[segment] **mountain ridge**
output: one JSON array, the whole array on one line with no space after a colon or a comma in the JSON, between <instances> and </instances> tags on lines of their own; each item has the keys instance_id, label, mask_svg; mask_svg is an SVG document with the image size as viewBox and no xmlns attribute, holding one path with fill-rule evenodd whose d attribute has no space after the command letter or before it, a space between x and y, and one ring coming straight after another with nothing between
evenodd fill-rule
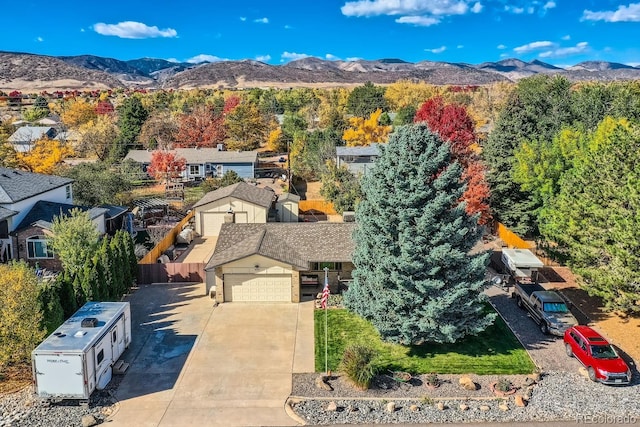
<instances>
[{"instance_id":1,"label":"mountain ridge","mask_svg":"<svg viewBox=\"0 0 640 427\"><path fill-rule=\"evenodd\" d=\"M0 89L27 90L131 87L181 89L206 87L227 88L317 86L337 86L362 84L368 81L379 84L389 84L401 79L418 80L437 85L480 85L503 81L513 81L539 74L561 74L573 81L584 80L597 80L602 81L640 79L640 68L606 61L585 61L563 69L536 59L528 62L515 58L508 58L495 62L484 62L477 65L457 62L421 61L413 63L397 58L382 58L374 60L359 59L354 61L330 60L314 57L307 57L279 65L273 65L250 59L231 61L206 62L198 64L174 62L158 58L140 58L126 61L87 54L72 56L49 56L30 53L0 51Z\"/></svg>"}]
</instances>

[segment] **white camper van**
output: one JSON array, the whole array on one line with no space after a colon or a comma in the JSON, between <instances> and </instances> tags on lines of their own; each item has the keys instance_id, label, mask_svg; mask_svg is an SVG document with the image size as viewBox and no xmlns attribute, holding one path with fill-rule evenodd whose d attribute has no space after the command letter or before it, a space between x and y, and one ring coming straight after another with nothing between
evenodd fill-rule
<instances>
[{"instance_id":1,"label":"white camper van","mask_svg":"<svg viewBox=\"0 0 640 427\"><path fill-rule=\"evenodd\" d=\"M101 390L110 382L112 375L112 367L131 342L131 323L130 306L128 302L88 302L37 347L32 353L32 368L36 392L39 397L53 400L70 399L87 400L96 388Z\"/></svg>"}]
</instances>

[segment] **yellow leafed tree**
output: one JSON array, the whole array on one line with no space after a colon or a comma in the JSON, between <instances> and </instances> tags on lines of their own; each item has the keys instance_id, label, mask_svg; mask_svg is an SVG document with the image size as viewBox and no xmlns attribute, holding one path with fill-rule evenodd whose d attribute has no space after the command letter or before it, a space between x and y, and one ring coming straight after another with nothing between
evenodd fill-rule
<instances>
[{"instance_id":1,"label":"yellow leafed tree","mask_svg":"<svg viewBox=\"0 0 640 427\"><path fill-rule=\"evenodd\" d=\"M63 123L70 127L76 127L86 123L96 118L95 106L82 99L78 99L74 101L71 101L61 116Z\"/></svg>"},{"instance_id":2,"label":"yellow leafed tree","mask_svg":"<svg viewBox=\"0 0 640 427\"><path fill-rule=\"evenodd\" d=\"M384 126L379 124L379 119L382 113L383 112L379 109L369 115L371 116L367 119L360 117L353 117L349 119L350 128L346 129L342 137L346 142L346 146L367 146L373 143L383 143L387 141L388 136L392 129L392 126Z\"/></svg>"},{"instance_id":3,"label":"yellow leafed tree","mask_svg":"<svg viewBox=\"0 0 640 427\"><path fill-rule=\"evenodd\" d=\"M38 295L38 285L35 273L24 261L7 264L0 264L0 374L8 364L25 362L29 360L31 351L45 338L45 332L41 324L42 316Z\"/></svg>"},{"instance_id":4,"label":"yellow leafed tree","mask_svg":"<svg viewBox=\"0 0 640 427\"><path fill-rule=\"evenodd\" d=\"M64 159L73 155L73 151L67 144L56 140L42 139L35 142L34 146L30 151L17 154L18 161L21 166L32 172L47 174L52 174L56 166L60 164Z\"/></svg>"},{"instance_id":5,"label":"yellow leafed tree","mask_svg":"<svg viewBox=\"0 0 640 427\"><path fill-rule=\"evenodd\" d=\"M385 98L392 110L396 111L403 108L410 107L418 108L422 103L429 99L442 93L443 89L440 87L423 82L414 82L407 80L401 80L389 85L385 92Z\"/></svg>"},{"instance_id":6,"label":"yellow leafed tree","mask_svg":"<svg viewBox=\"0 0 640 427\"><path fill-rule=\"evenodd\" d=\"M278 127L270 132L267 142L267 150L280 153L281 152L286 151L287 147L286 146L286 142L283 138L282 130Z\"/></svg>"}]
</instances>

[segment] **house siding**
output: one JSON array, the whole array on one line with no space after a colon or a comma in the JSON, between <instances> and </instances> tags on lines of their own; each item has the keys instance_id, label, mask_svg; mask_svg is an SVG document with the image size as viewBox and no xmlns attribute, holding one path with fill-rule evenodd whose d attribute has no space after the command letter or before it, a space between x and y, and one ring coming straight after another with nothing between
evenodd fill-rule
<instances>
[{"instance_id":1,"label":"house siding","mask_svg":"<svg viewBox=\"0 0 640 427\"><path fill-rule=\"evenodd\" d=\"M196 208L195 220L196 232L201 235L203 234L201 213L212 212L225 212L225 213L231 209L235 212L247 212L247 223L267 223L267 209L245 201L230 197L228 197L200 206Z\"/></svg>"},{"instance_id":2,"label":"house siding","mask_svg":"<svg viewBox=\"0 0 640 427\"><path fill-rule=\"evenodd\" d=\"M14 227L18 226L34 205L39 201L45 201L68 204L72 204L72 198L67 198L66 185L49 191L39 194L28 199L23 200L10 204L2 204L2 206L18 213L9 220L9 232L14 231Z\"/></svg>"}]
</instances>

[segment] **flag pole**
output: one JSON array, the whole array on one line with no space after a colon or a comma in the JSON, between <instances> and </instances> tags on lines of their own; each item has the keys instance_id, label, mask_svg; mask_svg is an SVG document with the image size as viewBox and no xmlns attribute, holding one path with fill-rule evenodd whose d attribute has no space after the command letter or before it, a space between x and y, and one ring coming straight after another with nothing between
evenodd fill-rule
<instances>
[{"instance_id":1,"label":"flag pole","mask_svg":"<svg viewBox=\"0 0 640 427\"><path fill-rule=\"evenodd\" d=\"M328 374L328 328L327 313L327 309L328 301L327 301L324 308L325 314L325 372L327 376ZM328 267L324 267L325 275L325 286L328 290ZM327 300L328 298L328 291L327 293Z\"/></svg>"}]
</instances>

